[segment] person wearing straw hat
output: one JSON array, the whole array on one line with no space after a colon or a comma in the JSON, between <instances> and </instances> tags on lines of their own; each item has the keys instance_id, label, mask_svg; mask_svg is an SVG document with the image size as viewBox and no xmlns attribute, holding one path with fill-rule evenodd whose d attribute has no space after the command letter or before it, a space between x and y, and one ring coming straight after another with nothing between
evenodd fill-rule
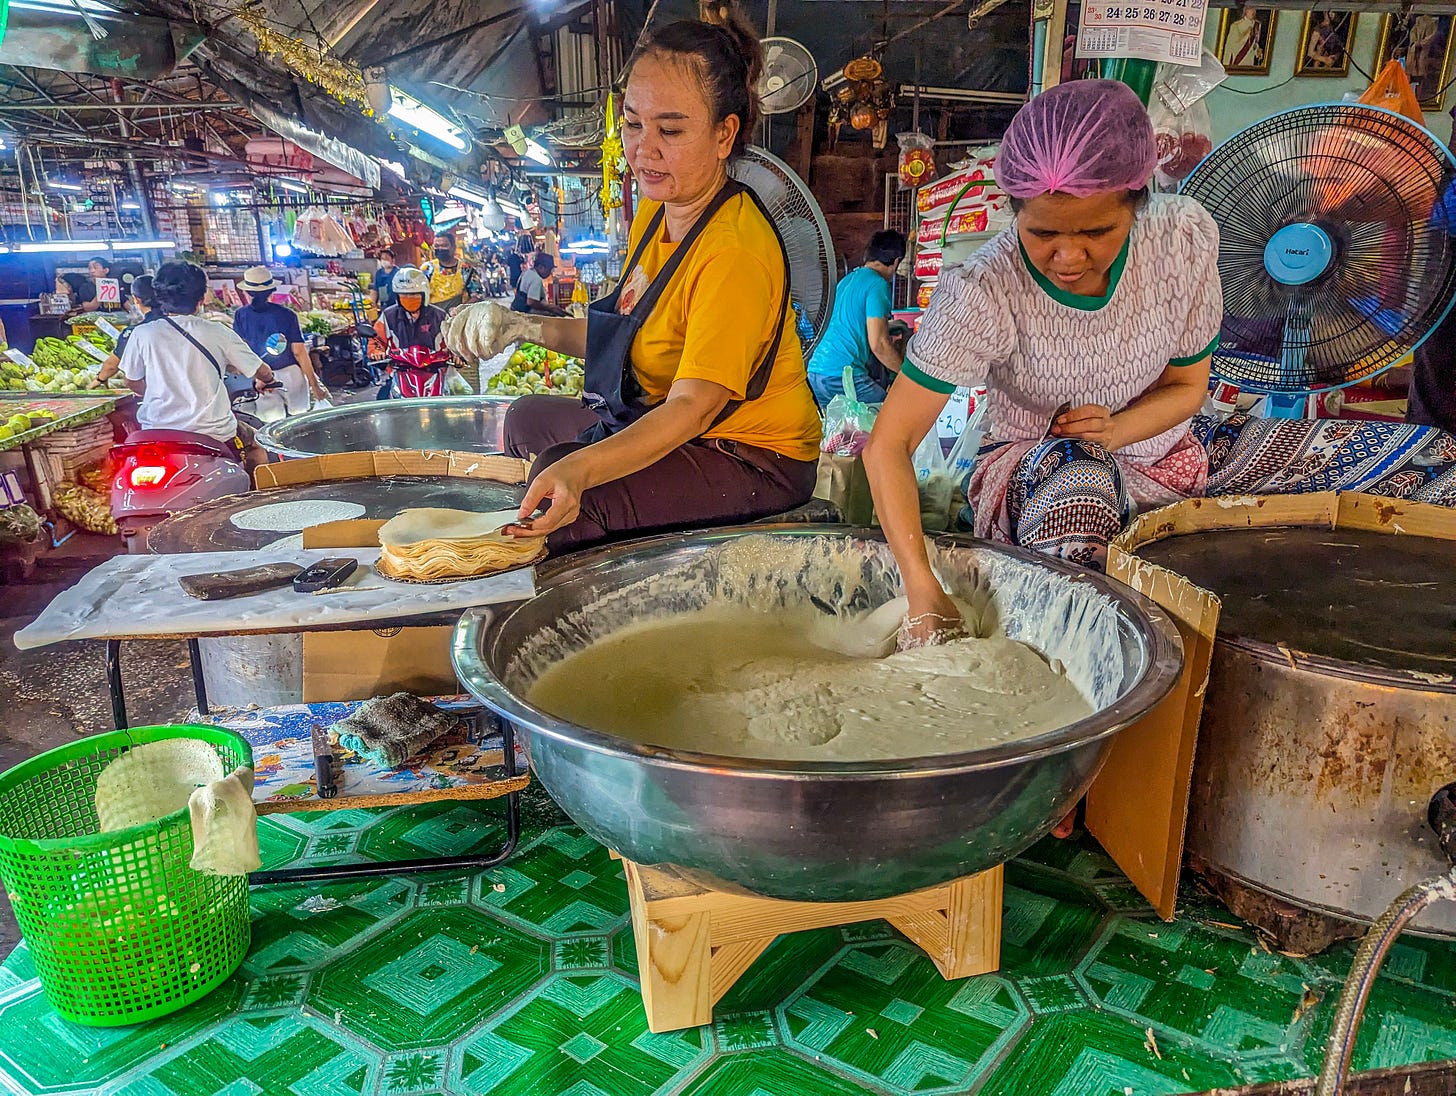
<instances>
[{"instance_id":1,"label":"person wearing straw hat","mask_svg":"<svg viewBox=\"0 0 1456 1096\"><path fill-rule=\"evenodd\" d=\"M283 385L288 414L300 414L310 409L310 394L319 401L329 400L330 394L317 377L295 313L289 308L270 299L279 284L266 266L248 268L238 286L251 301L235 313L233 322L235 331L270 368Z\"/></svg>"}]
</instances>

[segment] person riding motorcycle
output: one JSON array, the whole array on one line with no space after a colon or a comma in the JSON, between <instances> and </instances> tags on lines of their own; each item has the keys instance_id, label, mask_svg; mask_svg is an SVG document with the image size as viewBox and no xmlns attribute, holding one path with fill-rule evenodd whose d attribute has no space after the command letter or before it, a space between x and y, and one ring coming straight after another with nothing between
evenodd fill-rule
<instances>
[{"instance_id":1,"label":"person riding motorcycle","mask_svg":"<svg viewBox=\"0 0 1456 1096\"><path fill-rule=\"evenodd\" d=\"M430 279L417 267L400 267L391 279L391 287L397 298L397 303L383 310L374 326L378 339L390 350L406 350L413 347L432 352L439 347L442 326L447 316L443 310L430 304ZM395 388L392 366L377 396L381 399L391 398Z\"/></svg>"}]
</instances>

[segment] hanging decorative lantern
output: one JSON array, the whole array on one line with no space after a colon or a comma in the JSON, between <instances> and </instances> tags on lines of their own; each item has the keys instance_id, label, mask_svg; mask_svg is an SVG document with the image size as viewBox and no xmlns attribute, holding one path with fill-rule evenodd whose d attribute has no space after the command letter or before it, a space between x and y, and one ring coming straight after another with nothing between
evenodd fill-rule
<instances>
[{"instance_id":1,"label":"hanging decorative lantern","mask_svg":"<svg viewBox=\"0 0 1456 1096\"><path fill-rule=\"evenodd\" d=\"M896 99L893 89L883 78L883 69L879 61L869 55L855 59L843 68L844 82L835 90L829 117L830 140L832 145L837 138L839 129L845 122L855 129L871 131L875 148L883 148L888 138L888 121Z\"/></svg>"}]
</instances>

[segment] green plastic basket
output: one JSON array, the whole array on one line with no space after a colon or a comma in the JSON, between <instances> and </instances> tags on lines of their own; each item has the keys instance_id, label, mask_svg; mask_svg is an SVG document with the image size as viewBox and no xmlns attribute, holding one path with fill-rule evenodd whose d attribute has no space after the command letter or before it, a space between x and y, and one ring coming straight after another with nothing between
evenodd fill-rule
<instances>
[{"instance_id":1,"label":"green plastic basket","mask_svg":"<svg viewBox=\"0 0 1456 1096\"><path fill-rule=\"evenodd\" d=\"M226 770L252 765L251 748L238 734L209 726L171 725L110 732L53 749L0 774L0 873L49 1001L60 1015L81 1025L104 1026L133 1024L173 1012L207 994L237 970L250 942L247 877L209 875L190 868L193 844L188 811L184 808L154 822L101 834L93 800L98 776L109 763L136 745L172 739L199 739L215 748Z\"/></svg>"}]
</instances>

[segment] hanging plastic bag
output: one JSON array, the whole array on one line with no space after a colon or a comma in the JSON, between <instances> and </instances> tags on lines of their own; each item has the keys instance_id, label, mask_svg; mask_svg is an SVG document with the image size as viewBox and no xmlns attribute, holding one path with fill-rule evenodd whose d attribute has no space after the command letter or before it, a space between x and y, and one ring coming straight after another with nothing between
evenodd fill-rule
<instances>
[{"instance_id":1,"label":"hanging plastic bag","mask_svg":"<svg viewBox=\"0 0 1456 1096\"><path fill-rule=\"evenodd\" d=\"M1158 160L1154 177L1155 190L1166 193L1176 192L1183 181L1213 148L1211 117L1204 102L1194 102L1185 112L1174 114L1158 99L1149 110L1158 152Z\"/></svg>"},{"instance_id":2,"label":"hanging plastic bag","mask_svg":"<svg viewBox=\"0 0 1456 1096\"><path fill-rule=\"evenodd\" d=\"M969 417L962 432L946 458L946 462L952 485L952 495L949 509L954 512L949 526L959 531L970 531L974 528L973 512L969 502L969 487L985 434L984 423L988 405L983 388L978 399L973 391Z\"/></svg>"},{"instance_id":3,"label":"hanging plastic bag","mask_svg":"<svg viewBox=\"0 0 1456 1096\"><path fill-rule=\"evenodd\" d=\"M912 460L916 474L922 529L926 531L944 531L948 528L954 484L937 429L933 427L915 450Z\"/></svg>"},{"instance_id":4,"label":"hanging plastic bag","mask_svg":"<svg viewBox=\"0 0 1456 1096\"><path fill-rule=\"evenodd\" d=\"M912 190L931 181L936 175L936 166L933 155L933 139L926 134L917 131L896 135L900 147L899 162L899 184L901 190Z\"/></svg>"},{"instance_id":5,"label":"hanging plastic bag","mask_svg":"<svg viewBox=\"0 0 1456 1096\"><path fill-rule=\"evenodd\" d=\"M1359 98L1359 103L1384 108L1398 113L1424 127L1424 116L1415 92L1404 67L1399 61L1392 59L1380 72L1367 90Z\"/></svg>"},{"instance_id":6,"label":"hanging plastic bag","mask_svg":"<svg viewBox=\"0 0 1456 1096\"><path fill-rule=\"evenodd\" d=\"M855 457L864 449L877 416L877 408L858 399L854 384L852 367L845 366L843 377L843 392L831 399L825 410L825 425L821 451L838 456Z\"/></svg>"},{"instance_id":7,"label":"hanging plastic bag","mask_svg":"<svg viewBox=\"0 0 1456 1096\"><path fill-rule=\"evenodd\" d=\"M1181 114L1205 97L1228 78L1223 65L1211 51L1203 50L1198 66L1164 63L1158 66L1154 87L1154 100L1161 103L1173 114Z\"/></svg>"}]
</instances>

